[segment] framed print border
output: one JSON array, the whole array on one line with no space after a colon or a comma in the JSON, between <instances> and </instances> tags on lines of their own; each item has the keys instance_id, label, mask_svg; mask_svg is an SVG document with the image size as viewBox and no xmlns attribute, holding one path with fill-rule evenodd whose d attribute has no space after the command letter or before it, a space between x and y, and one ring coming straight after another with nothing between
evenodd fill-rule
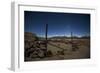
<instances>
[{"instance_id":1,"label":"framed print border","mask_svg":"<svg viewBox=\"0 0 100 73\"><path fill-rule=\"evenodd\" d=\"M11 69L15 71L30 69L35 69L51 67L53 68L56 67L63 67L74 66L91 65L95 65L97 57L96 59L96 49L92 49L96 47L95 46L93 42L93 40L95 36L94 32L95 33L96 32L95 29L96 25L95 27L96 21L96 8L92 7L84 6L73 6L75 5L69 6L67 5L64 7L60 5L61 6L57 6L47 5L49 6L43 5L36 5L32 3L25 3L17 2L13 2L11 6L12 10L11 8L11 41L12 39L11 44ZM73 60L64 60L50 61L46 61L34 62L30 62L28 63L24 62L24 42L23 44L24 38L24 10L34 11L55 12L63 12L67 13L65 12L76 13L90 13L91 15L91 33L92 31L91 36L91 59L85 59L83 60L79 59Z\"/></svg>"}]
</instances>

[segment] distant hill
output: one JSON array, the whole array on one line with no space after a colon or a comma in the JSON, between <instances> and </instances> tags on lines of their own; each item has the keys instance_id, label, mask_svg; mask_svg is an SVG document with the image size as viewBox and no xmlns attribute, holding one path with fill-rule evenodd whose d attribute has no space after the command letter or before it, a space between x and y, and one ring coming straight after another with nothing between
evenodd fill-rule
<instances>
[{"instance_id":1,"label":"distant hill","mask_svg":"<svg viewBox=\"0 0 100 73\"><path fill-rule=\"evenodd\" d=\"M69 37L64 36L55 36L53 37L48 38L51 39L65 39Z\"/></svg>"},{"instance_id":2,"label":"distant hill","mask_svg":"<svg viewBox=\"0 0 100 73\"><path fill-rule=\"evenodd\" d=\"M80 38L89 39L90 39L90 36L83 36Z\"/></svg>"},{"instance_id":3,"label":"distant hill","mask_svg":"<svg viewBox=\"0 0 100 73\"><path fill-rule=\"evenodd\" d=\"M53 37L48 38L50 39L70 39L71 37L63 36L55 36ZM89 36L84 36L80 37L76 36L74 36L71 38L76 39L89 39L91 37Z\"/></svg>"}]
</instances>

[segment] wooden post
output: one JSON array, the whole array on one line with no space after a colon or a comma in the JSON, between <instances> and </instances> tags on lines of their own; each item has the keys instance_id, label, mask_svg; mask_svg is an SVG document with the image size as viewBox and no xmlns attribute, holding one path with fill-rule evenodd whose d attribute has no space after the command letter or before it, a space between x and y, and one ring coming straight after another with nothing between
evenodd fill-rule
<instances>
[{"instance_id":1,"label":"wooden post","mask_svg":"<svg viewBox=\"0 0 100 73\"><path fill-rule=\"evenodd\" d=\"M48 33L48 24L46 24L46 32L45 37L47 42L47 38L48 36L47 37Z\"/></svg>"},{"instance_id":2,"label":"wooden post","mask_svg":"<svg viewBox=\"0 0 100 73\"><path fill-rule=\"evenodd\" d=\"M73 42L73 33L71 31L71 45Z\"/></svg>"},{"instance_id":3,"label":"wooden post","mask_svg":"<svg viewBox=\"0 0 100 73\"><path fill-rule=\"evenodd\" d=\"M47 52L47 48L48 38L48 24L46 24L45 31L46 31L45 34L45 39L46 45L45 43L46 48L45 57Z\"/></svg>"},{"instance_id":4,"label":"wooden post","mask_svg":"<svg viewBox=\"0 0 100 73\"><path fill-rule=\"evenodd\" d=\"M72 49L71 49L73 52L73 33L71 31L71 41Z\"/></svg>"},{"instance_id":5,"label":"wooden post","mask_svg":"<svg viewBox=\"0 0 100 73\"><path fill-rule=\"evenodd\" d=\"M73 33L71 31L71 41L72 47L72 51L76 51L77 45L74 43L73 38L74 40L73 36Z\"/></svg>"}]
</instances>

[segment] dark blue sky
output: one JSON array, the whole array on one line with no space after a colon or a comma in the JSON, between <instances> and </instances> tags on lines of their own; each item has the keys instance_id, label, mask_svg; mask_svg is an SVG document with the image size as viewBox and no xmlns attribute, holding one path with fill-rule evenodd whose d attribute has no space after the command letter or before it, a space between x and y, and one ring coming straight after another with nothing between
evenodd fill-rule
<instances>
[{"instance_id":1,"label":"dark blue sky","mask_svg":"<svg viewBox=\"0 0 100 73\"><path fill-rule=\"evenodd\" d=\"M77 13L79 14L71 13L62 13L46 12L37 12L29 11L25 11L24 14L25 32L30 32L35 33L39 36L45 36L45 25L48 24L48 35L49 37L54 36L59 36L57 35L62 36L70 36L70 34L72 31L75 36L79 36L90 35L90 14L81 14Z\"/></svg>"}]
</instances>

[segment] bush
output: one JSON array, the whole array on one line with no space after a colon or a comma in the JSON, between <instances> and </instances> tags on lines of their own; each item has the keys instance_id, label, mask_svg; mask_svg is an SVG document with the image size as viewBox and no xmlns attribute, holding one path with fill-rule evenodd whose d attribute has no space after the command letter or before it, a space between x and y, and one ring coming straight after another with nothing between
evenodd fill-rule
<instances>
[{"instance_id":1,"label":"bush","mask_svg":"<svg viewBox=\"0 0 100 73\"><path fill-rule=\"evenodd\" d=\"M48 58L49 57L53 56L53 55L52 51L48 50L47 53Z\"/></svg>"}]
</instances>

